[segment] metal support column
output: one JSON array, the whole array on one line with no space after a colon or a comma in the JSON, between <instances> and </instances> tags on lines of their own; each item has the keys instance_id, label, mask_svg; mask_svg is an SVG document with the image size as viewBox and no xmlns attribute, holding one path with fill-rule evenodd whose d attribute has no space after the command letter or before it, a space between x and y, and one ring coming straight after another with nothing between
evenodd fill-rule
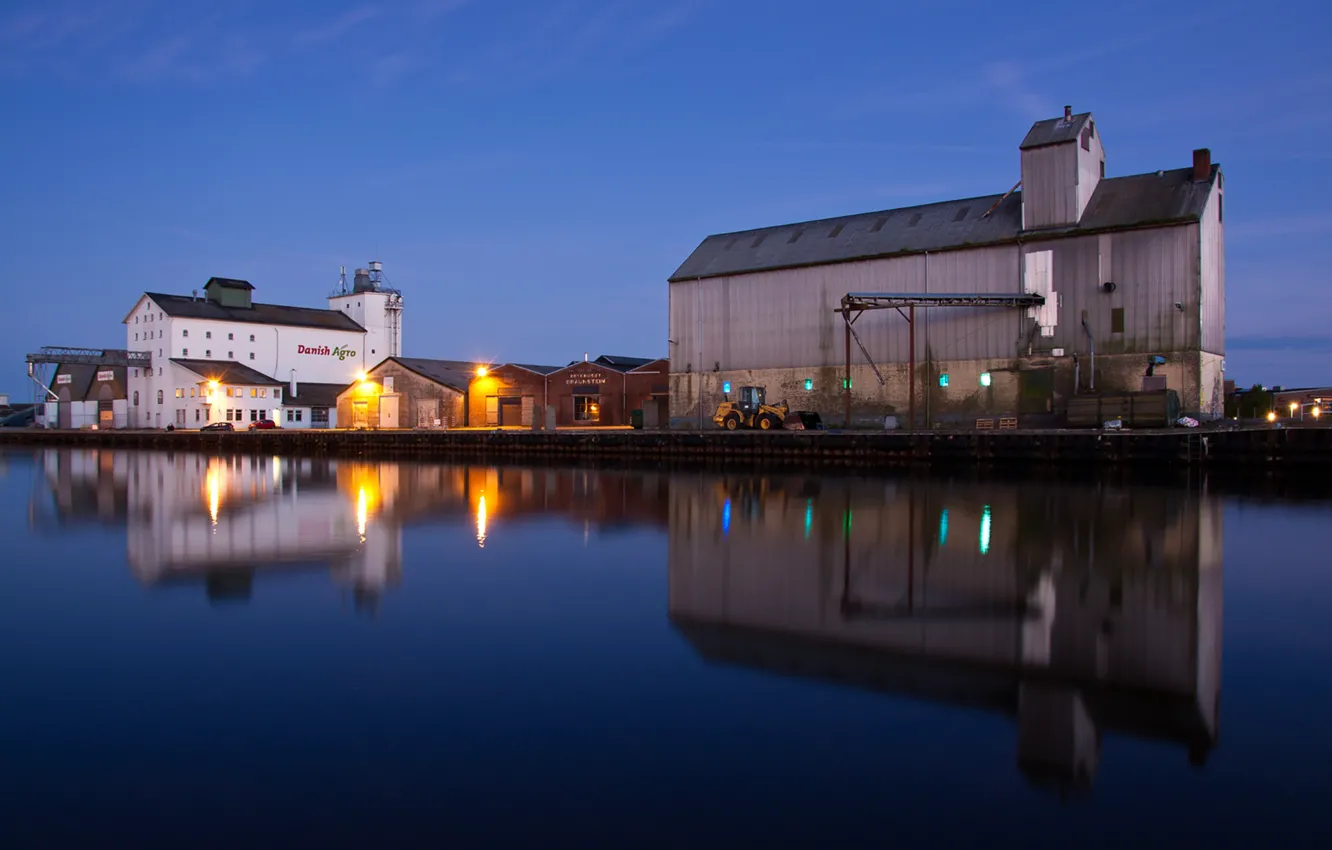
<instances>
[{"instance_id":1,"label":"metal support column","mask_svg":"<svg viewBox=\"0 0 1332 850\"><path fill-rule=\"evenodd\" d=\"M851 322L849 309L842 312L844 320L845 354L844 399L845 416L844 427L849 429L851 424Z\"/></svg>"},{"instance_id":2,"label":"metal support column","mask_svg":"<svg viewBox=\"0 0 1332 850\"><path fill-rule=\"evenodd\" d=\"M914 322L915 316L915 305L910 305L908 319L909 327L909 410L909 429L914 430L916 426L915 407L915 332Z\"/></svg>"}]
</instances>

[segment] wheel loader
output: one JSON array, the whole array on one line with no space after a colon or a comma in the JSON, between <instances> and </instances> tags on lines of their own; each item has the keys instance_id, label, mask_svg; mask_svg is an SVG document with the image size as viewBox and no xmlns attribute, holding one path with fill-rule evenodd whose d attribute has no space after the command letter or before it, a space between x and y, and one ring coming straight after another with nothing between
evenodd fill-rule
<instances>
[{"instance_id":1,"label":"wheel loader","mask_svg":"<svg viewBox=\"0 0 1332 850\"><path fill-rule=\"evenodd\" d=\"M785 399L778 405L770 405L765 402L765 387L744 386L739 388L738 401L731 401L728 393L719 405L713 417L714 424L732 431L742 428L756 428L762 430L777 430L783 428L789 409Z\"/></svg>"}]
</instances>

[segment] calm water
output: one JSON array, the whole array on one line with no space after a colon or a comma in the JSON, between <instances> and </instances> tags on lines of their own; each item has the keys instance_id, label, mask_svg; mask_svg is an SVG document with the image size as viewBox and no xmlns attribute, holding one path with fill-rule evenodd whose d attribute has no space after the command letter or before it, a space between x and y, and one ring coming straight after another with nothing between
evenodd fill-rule
<instances>
[{"instance_id":1,"label":"calm water","mask_svg":"<svg viewBox=\"0 0 1332 850\"><path fill-rule=\"evenodd\" d=\"M81 452L0 454L0 847L698 847L1107 846L1327 846L1332 825L1332 553L1329 504L1266 502L1187 489L934 479L761 477Z\"/></svg>"}]
</instances>

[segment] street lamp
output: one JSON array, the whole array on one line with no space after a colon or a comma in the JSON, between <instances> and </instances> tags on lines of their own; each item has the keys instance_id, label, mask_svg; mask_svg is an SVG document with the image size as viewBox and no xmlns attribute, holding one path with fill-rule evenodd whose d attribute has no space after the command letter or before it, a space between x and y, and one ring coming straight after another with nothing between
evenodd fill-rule
<instances>
[{"instance_id":1,"label":"street lamp","mask_svg":"<svg viewBox=\"0 0 1332 850\"><path fill-rule=\"evenodd\" d=\"M1277 416L1275 411L1270 411L1267 415L1267 420L1270 422L1275 422Z\"/></svg>"},{"instance_id":2,"label":"street lamp","mask_svg":"<svg viewBox=\"0 0 1332 850\"><path fill-rule=\"evenodd\" d=\"M1289 406L1290 414L1291 418L1294 418L1297 408L1299 408L1299 403L1295 401L1292 401Z\"/></svg>"}]
</instances>

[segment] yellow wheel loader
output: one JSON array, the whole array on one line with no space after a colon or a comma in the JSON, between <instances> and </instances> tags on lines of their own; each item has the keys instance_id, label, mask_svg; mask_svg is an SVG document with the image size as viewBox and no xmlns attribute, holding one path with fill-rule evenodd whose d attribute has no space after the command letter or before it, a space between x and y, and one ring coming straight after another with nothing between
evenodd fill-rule
<instances>
[{"instance_id":1,"label":"yellow wheel loader","mask_svg":"<svg viewBox=\"0 0 1332 850\"><path fill-rule=\"evenodd\" d=\"M756 428L762 430L777 430L782 429L790 409L784 399L779 405L768 405L765 400L765 387L744 386L739 388L739 401L733 401L726 395L713 416L713 423L731 431L741 428Z\"/></svg>"}]
</instances>

